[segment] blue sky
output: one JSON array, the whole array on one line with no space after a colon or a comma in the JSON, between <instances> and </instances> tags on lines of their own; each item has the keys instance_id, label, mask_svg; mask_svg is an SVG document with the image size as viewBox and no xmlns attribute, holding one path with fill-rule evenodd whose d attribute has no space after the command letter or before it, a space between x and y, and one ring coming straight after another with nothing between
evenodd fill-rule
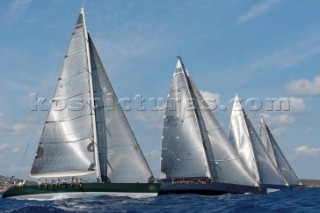
<instances>
[{"instance_id":1,"label":"blue sky","mask_svg":"<svg viewBox=\"0 0 320 213\"><path fill-rule=\"evenodd\" d=\"M259 100L264 104L261 110L253 111L249 104L244 104L251 119L257 127L260 115L264 115L280 146L299 177L304 178L320 178L320 172L317 163L320 159L320 114L319 110L320 102L320 28L319 1L250 0L246 1L182 0L145 1L141 0L112 0L104 1L93 0L85 2L87 25L118 97L123 98L134 98L137 94L145 98L165 98L167 93L178 55L182 55L186 68L205 97L215 97L218 104L226 106L226 111L216 110L215 114L228 133L231 99L237 94L244 100ZM0 44L0 67L1 71L0 86L0 175L19 175L24 177L28 175L46 115L46 111L30 111L31 94L36 93L38 97L51 98L62 66L63 60L82 2L75 0L71 1L59 0L52 1L32 0L4 0L0 6L1 37ZM126 113L139 142L156 176L159 176L162 126L162 112L153 111L147 104L147 111L130 110ZM268 98L275 98L279 100L290 100L290 111L268 111Z\"/></svg>"}]
</instances>

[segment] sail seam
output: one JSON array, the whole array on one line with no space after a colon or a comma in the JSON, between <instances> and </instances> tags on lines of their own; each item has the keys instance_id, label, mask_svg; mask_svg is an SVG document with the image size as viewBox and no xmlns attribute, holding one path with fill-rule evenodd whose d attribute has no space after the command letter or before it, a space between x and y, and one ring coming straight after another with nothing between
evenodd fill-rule
<instances>
[{"instance_id":1,"label":"sail seam","mask_svg":"<svg viewBox=\"0 0 320 213\"><path fill-rule=\"evenodd\" d=\"M92 137L84 137L86 138L82 138L78 140L72 141L58 141L48 142L44 142L40 141L40 144L54 144L56 145L60 144L75 143L82 142L86 140L84 139L92 139Z\"/></svg>"},{"instance_id":2,"label":"sail seam","mask_svg":"<svg viewBox=\"0 0 320 213\"><path fill-rule=\"evenodd\" d=\"M84 74L85 73L89 73L87 69L85 69L85 71L71 75L67 75L59 78L58 81L63 80L74 77L78 75Z\"/></svg>"},{"instance_id":3,"label":"sail seam","mask_svg":"<svg viewBox=\"0 0 320 213\"><path fill-rule=\"evenodd\" d=\"M89 94L90 91L87 91L80 93L76 95L71 96L66 98L56 99L55 98L63 96L67 95L65 94L67 93L64 94L55 96L52 100L52 102L56 101L60 101L67 100L73 98L77 96L80 96L84 94Z\"/></svg>"},{"instance_id":4,"label":"sail seam","mask_svg":"<svg viewBox=\"0 0 320 213\"><path fill-rule=\"evenodd\" d=\"M81 50L78 50L80 51L69 53L71 54L66 54L65 57L71 57L80 53L82 53L86 51L85 49Z\"/></svg>"},{"instance_id":5,"label":"sail seam","mask_svg":"<svg viewBox=\"0 0 320 213\"><path fill-rule=\"evenodd\" d=\"M56 120L48 121L45 123L59 123L71 121L79 118L87 116L88 117L90 117L91 114L83 114L85 115L81 115L77 117L69 119L70 120Z\"/></svg>"}]
</instances>

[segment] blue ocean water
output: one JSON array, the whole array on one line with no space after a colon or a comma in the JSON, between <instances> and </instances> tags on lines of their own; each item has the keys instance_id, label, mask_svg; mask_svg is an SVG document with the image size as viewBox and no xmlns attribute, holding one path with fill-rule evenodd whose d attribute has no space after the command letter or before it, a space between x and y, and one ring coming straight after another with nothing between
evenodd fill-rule
<instances>
[{"instance_id":1,"label":"blue ocean water","mask_svg":"<svg viewBox=\"0 0 320 213\"><path fill-rule=\"evenodd\" d=\"M112 197L104 196L87 199L67 199L48 201L20 201L8 199L0 199L0 212L93 212L97 213L102 212L201 212L253 212L316 212L320 212L320 188L307 188L305 189L292 189L284 190L264 195L233 195L229 194L217 196L210 196L186 194L180 195L165 195L151 198L135 199L124 197Z\"/></svg>"}]
</instances>

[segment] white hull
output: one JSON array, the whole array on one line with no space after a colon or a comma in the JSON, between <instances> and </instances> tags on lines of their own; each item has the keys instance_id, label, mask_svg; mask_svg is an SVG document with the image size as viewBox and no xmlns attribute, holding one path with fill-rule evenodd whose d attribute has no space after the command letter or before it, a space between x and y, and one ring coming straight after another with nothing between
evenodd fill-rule
<instances>
[{"instance_id":1,"label":"white hull","mask_svg":"<svg viewBox=\"0 0 320 213\"><path fill-rule=\"evenodd\" d=\"M279 191L281 189L268 188L267 189L267 193L273 193Z\"/></svg>"},{"instance_id":2,"label":"white hull","mask_svg":"<svg viewBox=\"0 0 320 213\"><path fill-rule=\"evenodd\" d=\"M120 192L72 192L68 193L64 192L62 193L49 193L39 194L23 195L8 197L8 199L25 200L59 200L73 198L90 198L98 196L120 196L134 198L139 198L154 197L158 195L158 193L140 193Z\"/></svg>"}]
</instances>

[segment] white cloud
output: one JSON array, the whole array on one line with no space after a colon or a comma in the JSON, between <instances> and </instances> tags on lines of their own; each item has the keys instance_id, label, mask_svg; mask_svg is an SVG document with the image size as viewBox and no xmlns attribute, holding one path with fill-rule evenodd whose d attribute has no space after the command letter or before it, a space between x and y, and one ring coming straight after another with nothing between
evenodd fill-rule
<instances>
[{"instance_id":1,"label":"white cloud","mask_svg":"<svg viewBox=\"0 0 320 213\"><path fill-rule=\"evenodd\" d=\"M5 151L14 153L18 153L20 150L20 148L19 147L15 147L13 148L8 146L10 145L6 144L0 144L0 152L2 149L2 151L6 150Z\"/></svg>"},{"instance_id":2,"label":"white cloud","mask_svg":"<svg viewBox=\"0 0 320 213\"><path fill-rule=\"evenodd\" d=\"M30 128L35 126L37 122L37 120L36 118L28 117L28 119L27 117L23 123L10 124L6 123L8 122L0 121L0 135L8 133L21 134L25 133Z\"/></svg>"},{"instance_id":3,"label":"white cloud","mask_svg":"<svg viewBox=\"0 0 320 213\"><path fill-rule=\"evenodd\" d=\"M320 76L316 76L312 81L310 81L306 79L293 80L285 85L285 91L289 94L299 96L320 96Z\"/></svg>"},{"instance_id":4,"label":"white cloud","mask_svg":"<svg viewBox=\"0 0 320 213\"><path fill-rule=\"evenodd\" d=\"M274 115L268 114L262 114L262 115L266 122L272 133L276 138L279 137L284 134L288 126L289 126L295 123L296 121L295 117L294 117L290 114L286 113L288 114L278 114Z\"/></svg>"},{"instance_id":5,"label":"white cloud","mask_svg":"<svg viewBox=\"0 0 320 213\"><path fill-rule=\"evenodd\" d=\"M16 147L10 150L12 151L10 152L14 153L18 153L20 150L20 148Z\"/></svg>"},{"instance_id":6,"label":"white cloud","mask_svg":"<svg viewBox=\"0 0 320 213\"><path fill-rule=\"evenodd\" d=\"M306 133L307 135L311 135L313 131L313 128L309 126L308 128L307 126Z\"/></svg>"},{"instance_id":7,"label":"white cloud","mask_svg":"<svg viewBox=\"0 0 320 213\"><path fill-rule=\"evenodd\" d=\"M7 23L12 23L16 21L22 16L23 16L27 9L31 0L12 0L8 10L5 15L6 17Z\"/></svg>"},{"instance_id":8,"label":"white cloud","mask_svg":"<svg viewBox=\"0 0 320 213\"><path fill-rule=\"evenodd\" d=\"M238 19L238 23L243 23L248 21L252 19L265 13L271 9L277 4L275 3L281 2L278 0L265 0L253 6L249 9L249 11L244 14L241 15Z\"/></svg>"},{"instance_id":9,"label":"white cloud","mask_svg":"<svg viewBox=\"0 0 320 213\"><path fill-rule=\"evenodd\" d=\"M287 127L296 123L296 119L294 116L295 114L304 113L309 111L309 107L305 104L303 99L294 97L282 97L277 99L273 103L271 108L271 103L267 108L271 112L267 114L262 114L262 115L266 121L266 122L270 129L272 129L272 132L275 137L279 137L285 133L287 129ZM312 127L311 130L307 129L306 133L309 134L312 132Z\"/></svg>"},{"instance_id":10,"label":"white cloud","mask_svg":"<svg viewBox=\"0 0 320 213\"><path fill-rule=\"evenodd\" d=\"M0 121L0 135L3 133L7 132L11 130L11 128L7 123Z\"/></svg>"},{"instance_id":11,"label":"white cloud","mask_svg":"<svg viewBox=\"0 0 320 213\"><path fill-rule=\"evenodd\" d=\"M29 124L25 124L19 123L17 124L15 124L11 127L13 132L18 134L22 134L23 133L29 128L30 128Z\"/></svg>"},{"instance_id":12,"label":"white cloud","mask_svg":"<svg viewBox=\"0 0 320 213\"><path fill-rule=\"evenodd\" d=\"M293 115L286 114L274 115L266 114L261 115L263 116L266 121L266 122L269 127L282 128L285 126L291 125L295 123L296 121L295 117L291 116Z\"/></svg>"},{"instance_id":13,"label":"white cloud","mask_svg":"<svg viewBox=\"0 0 320 213\"><path fill-rule=\"evenodd\" d=\"M272 132L272 133L275 138L279 138L280 136L284 135L287 129L287 127L277 127L273 129Z\"/></svg>"},{"instance_id":14,"label":"white cloud","mask_svg":"<svg viewBox=\"0 0 320 213\"><path fill-rule=\"evenodd\" d=\"M7 148L8 146L8 144L0 144L0 150L3 150Z\"/></svg>"},{"instance_id":15,"label":"white cloud","mask_svg":"<svg viewBox=\"0 0 320 213\"><path fill-rule=\"evenodd\" d=\"M267 111L277 112L286 113L304 113L309 111L310 109L305 103L303 99L302 98L292 97L279 97L281 98L271 99L266 103L266 107Z\"/></svg>"},{"instance_id":16,"label":"white cloud","mask_svg":"<svg viewBox=\"0 0 320 213\"><path fill-rule=\"evenodd\" d=\"M158 111L149 111L145 110L147 111L135 111L134 116L138 122L139 121L140 121L147 124L146 127L149 129L156 129L161 128L161 127L163 123L164 110Z\"/></svg>"},{"instance_id":17,"label":"white cloud","mask_svg":"<svg viewBox=\"0 0 320 213\"><path fill-rule=\"evenodd\" d=\"M308 156L316 156L320 155L320 148L311 148L307 146L302 146L295 148L294 151L297 155L298 154Z\"/></svg>"},{"instance_id":18,"label":"white cloud","mask_svg":"<svg viewBox=\"0 0 320 213\"><path fill-rule=\"evenodd\" d=\"M310 110L310 108L305 104L303 99L294 97L283 97L278 99L279 102L283 101L287 101L288 99L289 107L289 112L294 113L302 113L306 112Z\"/></svg>"}]
</instances>

